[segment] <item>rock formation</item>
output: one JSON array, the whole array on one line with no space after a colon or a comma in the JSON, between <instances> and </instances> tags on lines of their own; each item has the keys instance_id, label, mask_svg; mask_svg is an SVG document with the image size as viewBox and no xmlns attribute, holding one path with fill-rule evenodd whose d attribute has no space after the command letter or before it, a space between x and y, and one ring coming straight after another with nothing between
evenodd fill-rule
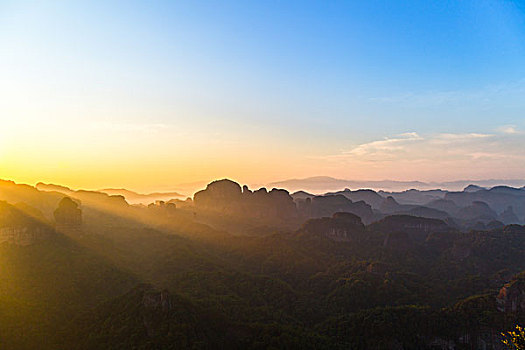
<instances>
[{"instance_id":1,"label":"rock formation","mask_svg":"<svg viewBox=\"0 0 525 350\"><path fill-rule=\"evenodd\" d=\"M246 185L242 187L234 181L225 179L212 182L204 190L197 192L194 196L194 203L196 208L203 210L242 217L269 220L286 220L297 217L297 212L296 205L293 200L288 191L280 189L273 189L269 192L265 187L255 191L251 191Z\"/></svg>"},{"instance_id":2,"label":"rock formation","mask_svg":"<svg viewBox=\"0 0 525 350\"><path fill-rule=\"evenodd\" d=\"M57 209L55 210L54 214L56 225L56 230L61 233L68 234L78 234L82 233L82 212L77 203L68 197L64 197L60 202Z\"/></svg>"},{"instance_id":3,"label":"rock formation","mask_svg":"<svg viewBox=\"0 0 525 350\"><path fill-rule=\"evenodd\" d=\"M518 313L525 314L525 272L523 272L501 288L497 297L497 302L498 310L502 312L511 313Z\"/></svg>"}]
</instances>

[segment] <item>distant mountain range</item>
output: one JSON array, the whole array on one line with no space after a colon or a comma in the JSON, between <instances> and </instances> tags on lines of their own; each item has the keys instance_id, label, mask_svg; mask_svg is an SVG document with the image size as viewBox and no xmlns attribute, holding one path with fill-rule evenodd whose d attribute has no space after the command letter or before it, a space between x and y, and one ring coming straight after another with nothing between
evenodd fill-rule
<instances>
[{"instance_id":1,"label":"distant mountain range","mask_svg":"<svg viewBox=\"0 0 525 350\"><path fill-rule=\"evenodd\" d=\"M142 204L146 205L158 201L168 201L172 199L178 199L185 196L177 192L159 192L144 194L125 189L115 189L109 188L96 191L84 191L82 192L100 193L104 193L111 196L115 195L119 195L124 197L129 204ZM40 182L35 187L42 191L52 191L70 195L76 191L62 185L46 184Z\"/></svg>"},{"instance_id":2,"label":"distant mountain range","mask_svg":"<svg viewBox=\"0 0 525 350\"><path fill-rule=\"evenodd\" d=\"M525 186L525 180L521 179L497 179L475 180L461 180L445 182L398 181L394 180L369 181L363 180L350 180L340 179L324 176L319 176L300 179L292 179L274 182L268 184L268 188L284 188L292 192L302 190L315 193L324 193L330 191L341 190L345 188L353 189L368 189L392 191L401 191L411 189L425 190L436 189L442 189L452 191L458 191L462 190L469 185L475 185L483 187L492 187L500 185L505 185L515 187L521 187Z\"/></svg>"}]
</instances>

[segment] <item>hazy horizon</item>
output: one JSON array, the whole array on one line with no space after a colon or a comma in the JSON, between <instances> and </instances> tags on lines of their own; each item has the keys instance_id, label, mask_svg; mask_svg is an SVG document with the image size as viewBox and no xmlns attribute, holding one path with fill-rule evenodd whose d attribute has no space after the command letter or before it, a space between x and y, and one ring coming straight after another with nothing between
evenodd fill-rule
<instances>
[{"instance_id":1,"label":"hazy horizon","mask_svg":"<svg viewBox=\"0 0 525 350\"><path fill-rule=\"evenodd\" d=\"M229 179L243 185L247 185L252 191L263 187L269 190L273 188L285 189L291 193L299 191L303 191L318 195L346 189L354 190L363 189L371 189L375 191L398 192L414 189L421 190L430 190L439 189L447 191L461 191L468 185L477 185L488 188L499 186L521 187L525 186L525 179L458 179L440 182L413 180L397 180L387 179L375 180L341 179L324 176L312 176L314 177L284 179L263 183L249 183L240 181L234 178L219 178L189 183L176 184L166 187L158 187L150 183L148 187L138 188L127 187L120 184L111 185L94 188L70 185L65 183L40 181L29 183L20 182L7 178L0 178L4 181L13 181L18 184L23 184L36 187L38 184L64 186L72 190L82 190L103 192L109 190L123 190L132 191L138 194L145 195L157 193L164 193L175 192L181 195L180 197L192 197L197 192L206 188L208 184L218 180Z\"/></svg>"}]
</instances>

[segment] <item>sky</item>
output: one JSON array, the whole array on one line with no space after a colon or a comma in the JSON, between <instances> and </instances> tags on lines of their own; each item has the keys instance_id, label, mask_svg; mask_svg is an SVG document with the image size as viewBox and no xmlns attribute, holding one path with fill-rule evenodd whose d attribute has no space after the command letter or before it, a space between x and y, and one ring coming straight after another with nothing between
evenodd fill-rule
<instances>
[{"instance_id":1,"label":"sky","mask_svg":"<svg viewBox=\"0 0 525 350\"><path fill-rule=\"evenodd\" d=\"M525 62L525 1L178 1L0 1L0 178L33 184L39 181L57 183L79 188L125 187L141 191L174 189L183 184L228 177L243 183L262 184L279 180L323 175L346 179L446 181L460 179L525 178Z\"/></svg>"}]
</instances>

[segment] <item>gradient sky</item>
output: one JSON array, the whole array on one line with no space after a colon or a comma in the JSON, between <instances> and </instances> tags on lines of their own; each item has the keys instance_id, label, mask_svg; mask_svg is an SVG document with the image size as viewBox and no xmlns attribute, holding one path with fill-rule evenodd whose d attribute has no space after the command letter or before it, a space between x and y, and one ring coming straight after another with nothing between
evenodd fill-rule
<instances>
[{"instance_id":1,"label":"gradient sky","mask_svg":"<svg viewBox=\"0 0 525 350\"><path fill-rule=\"evenodd\" d=\"M175 189L177 184L229 177L244 183L264 183L280 179L324 175L350 179L450 180L462 178L525 178L525 1L121 1L16 1L0 1L0 178L29 183L44 181L86 188L117 186L140 190Z\"/></svg>"}]
</instances>

